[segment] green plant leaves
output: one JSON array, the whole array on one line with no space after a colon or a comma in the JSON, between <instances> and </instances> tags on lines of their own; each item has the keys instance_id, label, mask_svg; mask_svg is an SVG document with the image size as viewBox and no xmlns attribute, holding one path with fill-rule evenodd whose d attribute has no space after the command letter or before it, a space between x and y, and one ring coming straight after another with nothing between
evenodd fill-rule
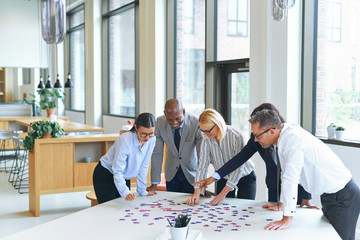
<instances>
[{"instance_id":1,"label":"green plant leaves","mask_svg":"<svg viewBox=\"0 0 360 240\"><path fill-rule=\"evenodd\" d=\"M34 143L35 139L39 139L43 137L44 132L50 132L52 137L57 138L61 137L64 135L64 131L61 127L59 123L57 121L43 120L39 120L41 121L36 121L32 123L31 124L31 130L25 138L24 141L24 145L27 150L32 151L34 147Z\"/></svg>"}]
</instances>

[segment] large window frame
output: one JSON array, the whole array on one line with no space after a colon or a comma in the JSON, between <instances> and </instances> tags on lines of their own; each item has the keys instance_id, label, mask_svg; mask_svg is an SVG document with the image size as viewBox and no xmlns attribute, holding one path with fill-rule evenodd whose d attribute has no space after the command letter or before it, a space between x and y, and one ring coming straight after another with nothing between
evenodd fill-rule
<instances>
[{"instance_id":1,"label":"large window frame","mask_svg":"<svg viewBox=\"0 0 360 240\"><path fill-rule=\"evenodd\" d=\"M127 1L122 5L117 6L113 8L109 8L109 0L103 0L102 3L103 10L102 11L102 20L103 24L102 29L103 42L102 47L103 51L102 58L103 66L102 64L103 87L103 102L102 109L103 115L128 118L134 118L138 113L138 108L137 104L138 100L138 91L137 87L139 86L138 71L138 51L139 47L138 34L138 20L139 4L138 0L132 1ZM111 68L110 50L109 23L110 19L113 17L123 13L125 13L129 10L134 10L134 57L134 83L134 102L132 108L128 113L124 114L123 112L115 113L110 109L115 109L111 104L111 82L110 78L112 69Z\"/></svg>"},{"instance_id":2,"label":"large window frame","mask_svg":"<svg viewBox=\"0 0 360 240\"><path fill-rule=\"evenodd\" d=\"M67 29L68 55L67 59L68 67L68 71L71 75L71 69L80 69L80 74L74 75L72 80L74 84L74 89L70 89L66 91L67 95L68 101L66 105L66 110L69 110L79 112L86 112L86 93L85 70L85 9L85 4L82 4L67 12ZM84 40L83 45L83 49L76 49L76 51L73 51L72 46L72 37L76 37L76 35L80 36ZM73 63L71 55L77 53L83 60L83 68L81 69L81 66L78 66L78 62ZM72 17L79 13L81 10L83 13L83 20L76 24L72 24ZM80 103L74 103L73 101L75 96L75 101L80 101ZM78 95L82 95L82 99L77 99L81 97Z\"/></svg>"},{"instance_id":3,"label":"large window frame","mask_svg":"<svg viewBox=\"0 0 360 240\"><path fill-rule=\"evenodd\" d=\"M317 54L318 45L317 40L318 30L318 14L319 4L318 0L313 1L303 1L303 39L302 70L302 103L301 124L303 127L326 143L337 145L356 147L360 147L360 140L346 139L342 141L327 138L326 133L316 135L317 123L317 76L317 69L318 63ZM354 75L356 70L356 66L350 66L349 70L353 69ZM339 42L332 42L332 44L336 44Z\"/></svg>"}]
</instances>

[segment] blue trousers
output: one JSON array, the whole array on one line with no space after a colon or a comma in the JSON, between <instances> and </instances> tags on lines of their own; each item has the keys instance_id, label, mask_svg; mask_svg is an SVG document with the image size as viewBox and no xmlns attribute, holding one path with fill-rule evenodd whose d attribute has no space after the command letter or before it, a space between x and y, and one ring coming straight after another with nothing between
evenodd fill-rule
<instances>
[{"instance_id":1,"label":"blue trousers","mask_svg":"<svg viewBox=\"0 0 360 240\"><path fill-rule=\"evenodd\" d=\"M166 187L167 191L176 192L189 193L193 194L194 192L194 188L187 180L181 168L181 166L179 166L179 168L176 174L172 180L168 182L167 180L166 185Z\"/></svg>"}]
</instances>

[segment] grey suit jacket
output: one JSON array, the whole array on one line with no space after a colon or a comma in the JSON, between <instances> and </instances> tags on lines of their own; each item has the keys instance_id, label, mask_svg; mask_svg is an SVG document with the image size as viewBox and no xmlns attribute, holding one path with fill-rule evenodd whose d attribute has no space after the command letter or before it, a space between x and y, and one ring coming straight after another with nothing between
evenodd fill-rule
<instances>
[{"instance_id":1,"label":"grey suit jacket","mask_svg":"<svg viewBox=\"0 0 360 240\"><path fill-rule=\"evenodd\" d=\"M186 178L190 184L194 183L196 173L198 166L198 158L200 150L200 146L203 136L203 135L198 126L198 119L194 116L189 114L185 114L183 127L181 137L179 151L177 149L175 145L171 126L168 124L164 115L157 118L155 130L156 143L151 160L151 179L152 183L160 182L163 158L164 143L166 143L167 147L165 169L165 175L166 181L171 181L177 172L180 164Z\"/></svg>"}]
</instances>

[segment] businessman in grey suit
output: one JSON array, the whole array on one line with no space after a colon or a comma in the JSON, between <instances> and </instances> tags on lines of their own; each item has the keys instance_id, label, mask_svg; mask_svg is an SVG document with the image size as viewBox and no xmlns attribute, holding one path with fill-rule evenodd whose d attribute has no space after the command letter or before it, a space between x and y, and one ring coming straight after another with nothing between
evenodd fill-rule
<instances>
[{"instance_id":1,"label":"businessman in grey suit","mask_svg":"<svg viewBox=\"0 0 360 240\"><path fill-rule=\"evenodd\" d=\"M181 102L177 99L170 99L165 103L164 115L157 118L155 130L156 143L151 160L151 179L152 185L147 189L155 191L157 184L160 184L164 147L165 142L167 146L165 169L165 175L167 191L189 193L193 193L195 188L190 184L194 183L196 173L198 166L198 159L200 148L200 146L203 136L198 126L198 119L194 116L186 113Z\"/></svg>"}]
</instances>

